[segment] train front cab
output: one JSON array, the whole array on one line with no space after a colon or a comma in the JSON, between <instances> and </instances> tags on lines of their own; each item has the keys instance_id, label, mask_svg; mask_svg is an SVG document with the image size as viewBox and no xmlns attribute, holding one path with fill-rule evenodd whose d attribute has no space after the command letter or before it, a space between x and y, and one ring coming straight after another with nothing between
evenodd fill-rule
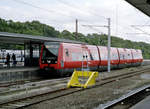
<instances>
[{"instance_id":1,"label":"train front cab","mask_svg":"<svg viewBox=\"0 0 150 109\"><path fill-rule=\"evenodd\" d=\"M59 68L60 64L59 61L61 56L59 56L61 52L61 48L60 43L54 42L45 42L42 46L40 57L39 64L40 62L40 69L44 69L43 70L53 73L51 72L57 72L55 71Z\"/></svg>"}]
</instances>

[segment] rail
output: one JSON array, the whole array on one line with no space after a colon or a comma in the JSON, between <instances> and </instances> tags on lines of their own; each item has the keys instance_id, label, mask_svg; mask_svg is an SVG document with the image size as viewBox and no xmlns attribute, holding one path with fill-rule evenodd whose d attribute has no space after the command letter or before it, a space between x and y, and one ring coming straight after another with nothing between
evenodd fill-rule
<instances>
[{"instance_id":1,"label":"rail","mask_svg":"<svg viewBox=\"0 0 150 109\"><path fill-rule=\"evenodd\" d=\"M44 101L51 100L64 96L75 93L81 91L85 90L84 89L80 88L61 88L59 89L54 91L50 91L39 94L32 96L25 97L10 101L6 102L0 103L0 108L11 108L9 107L21 108L26 107L37 104ZM100 81L93 87L92 88L94 88L104 85L109 83L114 82L117 80L120 80L131 77L138 75L142 74L140 73L145 73L149 71L150 69L150 68L145 68L147 69L143 69L138 71L133 71L126 74L121 74L117 76L115 76L108 78L103 79ZM91 88L87 88L86 90L91 89ZM39 97L40 99L37 98Z\"/></svg>"},{"instance_id":2,"label":"rail","mask_svg":"<svg viewBox=\"0 0 150 109\"><path fill-rule=\"evenodd\" d=\"M149 89L150 87L150 85L146 85L140 88L136 88L138 89L133 90L130 92L124 95L117 99L112 101L105 104L103 104L96 108L97 109L109 109L114 107L118 104L122 104L121 103L123 104L124 101L129 98L132 99L130 98L141 93L144 91L145 93L146 89ZM139 101L139 100L138 99L138 101Z\"/></svg>"}]
</instances>

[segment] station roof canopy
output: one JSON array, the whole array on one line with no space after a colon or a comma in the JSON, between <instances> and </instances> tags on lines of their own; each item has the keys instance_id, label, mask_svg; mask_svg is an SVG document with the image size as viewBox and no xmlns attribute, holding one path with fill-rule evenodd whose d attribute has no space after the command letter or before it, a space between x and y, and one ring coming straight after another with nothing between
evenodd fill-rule
<instances>
[{"instance_id":1,"label":"station roof canopy","mask_svg":"<svg viewBox=\"0 0 150 109\"><path fill-rule=\"evenodd\" d=\"M0 32L0 43L5 43L18 44L22 44L31 42L33 43L37 43L52 42L62 42L77 43L82 43L84 42L75 41L66 39L56 38L49 37L39 36L28 35L22 34L11 33L5 32Z\"/></svg>"},{"instance_id":2,"label":"station roof canopy","mask_svg":"<svg viewBox=\"0 0 150 109\"><path fill-rule=\"evenodd\" d=\"M126 1L141 11L147 15L150 16L150 0L126 0Z\"/></svg>"}]
</instances>

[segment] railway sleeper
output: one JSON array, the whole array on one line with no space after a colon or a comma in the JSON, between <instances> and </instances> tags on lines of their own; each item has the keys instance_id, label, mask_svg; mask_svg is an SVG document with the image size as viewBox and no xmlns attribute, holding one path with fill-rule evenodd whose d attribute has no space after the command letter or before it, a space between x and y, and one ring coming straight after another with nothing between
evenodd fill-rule
<instances>
[{"instance_id":1,"label":"railway sleeper","mask_svg":"<svg viewBox=\"0 0 150 109\"><path fill-rule=\"evenodd\" d=\"M22 107L27 105L29 103L23 103L19 102L14 104L9 104L9 106L16 108Z\"/></svg>"},{"instance_id":2,"label":"railway sleeper","mask_svg":"<svg viewBox=\"0 0 150 109\"><path fill-rule=\"evenodd\" d=\"M14 107L10 106L2 106L1 109L16 109L18 107L16 107L12 106Z\"/></svg>"}]
</instances>

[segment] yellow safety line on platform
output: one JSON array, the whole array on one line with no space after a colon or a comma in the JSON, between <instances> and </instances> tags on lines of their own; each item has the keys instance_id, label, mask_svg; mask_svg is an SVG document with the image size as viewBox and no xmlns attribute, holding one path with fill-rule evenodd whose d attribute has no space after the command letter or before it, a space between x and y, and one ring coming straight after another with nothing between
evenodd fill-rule
<instances>
[{"instance_id":1,"label":"yellow safety line on platform","mask_svg":"<svg viewBox=\"0 0 150 109\"><path fill-rule=\"evenodd\" d=\"M98 72L86 71L74 71L72 75L70 80L67 85L68 89L70 87L81 87L86 88L90 86L95 85L96 79L97 76L98 78ZM87 82L86 80L85 84L81 84L79 81L79 77L88 77Z\"/></svg>"}]
</instances>

